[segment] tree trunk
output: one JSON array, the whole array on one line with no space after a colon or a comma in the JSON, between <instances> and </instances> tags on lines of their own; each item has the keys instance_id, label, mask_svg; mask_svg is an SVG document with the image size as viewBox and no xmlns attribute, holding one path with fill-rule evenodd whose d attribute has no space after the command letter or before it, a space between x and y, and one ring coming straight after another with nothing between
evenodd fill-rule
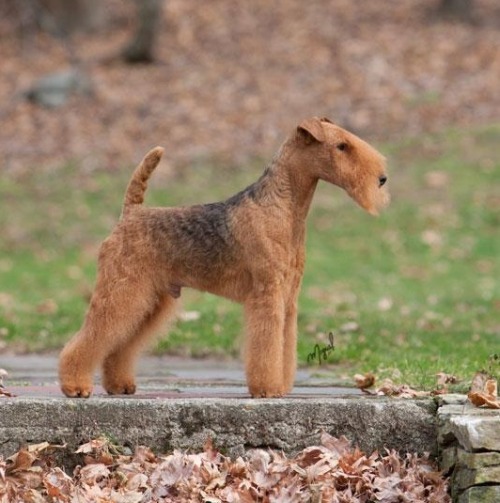
<instances>
[{"instance_id":1,"label":"tree trunk","mask_svg":"<svg viewBox=\"0 0 500 503\"><path fill-rule=\"evenodd\" d=\"M123 50L122 55L125 60L130 63L148 63L154 61L154 46L158 24L161 14L161 0L136 0L138 15L138 25L134 36L130 42Z\"/></svg>"}]
</instances>

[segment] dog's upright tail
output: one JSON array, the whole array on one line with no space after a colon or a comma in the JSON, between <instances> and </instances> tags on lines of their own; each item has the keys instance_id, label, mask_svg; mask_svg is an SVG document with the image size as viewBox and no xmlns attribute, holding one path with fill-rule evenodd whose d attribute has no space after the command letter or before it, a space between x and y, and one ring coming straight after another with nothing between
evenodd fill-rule
<instances>
[{"instance_id":1,"label":"dog's upright tail","mask_svg":"<svg viewBox=\"0 0 500 503\"><path fill-rule=\"evenodd\" d=\"M163 148L158 146L148 152L134 172L131 178L126 191L125 194L122 212L122 217L126 215L127 213L133 206L142 204L144 200L144 196L147 186L147 182L151 174L158 164L163 154L164 150Z\"/></svg>"}]
</instances>

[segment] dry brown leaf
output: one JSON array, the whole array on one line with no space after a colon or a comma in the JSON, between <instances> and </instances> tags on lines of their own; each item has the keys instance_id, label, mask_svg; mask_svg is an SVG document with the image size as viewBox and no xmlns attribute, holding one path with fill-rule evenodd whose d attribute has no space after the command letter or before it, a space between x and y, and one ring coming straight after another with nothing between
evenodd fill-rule
<instances>
[{"instance_id":1,"label":"dry brown leaf","mask_svg":"<svg viewBox=\"0 0 500 503\"><path fill-rule=\"evenodd\" d=\"M148 478L146 474L140 472L131 475L126 484L127 489L132 490L130 491L135 491L139 489L148 489Z\"/></svg>"},{"instance_id":2,"label":"dry brown leaf","mask_svg":"<svg viewBox=\"0 0 500 503\"><path fill-rule=\"evenodd\" d=\"M478 392L472 392L472 391L468 393L468 398L471 403L477 407L482 407L494 409L500 409L500 401L496 400L491 396L484 393Z\"/></svg>"},{"instance_id":3,"label":"dry brown leaf","mask_svg":"<svg viewBox=\"0 0 500 503\"><path fill-rule=\"evenodd\" d=\"M56 467L43 476L43 484L47 491L47 495L55 501L68 502L71 491L72 481L71 477L62 470Z\"/></svg>"},{"instance_id":4,"label":"dry brown leaf","mask_svg":"<svg viewBox=\"0 0 500 503\"><path fill-rule=\"evenodd\" d=\"M104 437L99 437L81 445L77 450L76 453L84 455L83 460L85 465L94 464L99 464L110 465L114 463L116 457L120 453L109 439L103 436Z\"/></svg>"},{"instance_id":5,"label":"dry brown leaf","mask_svg":"<svg viewBox=\"0 0 500 503\"><path fill-rule=\"evenodd\" d=\"M442 372L436 373L436 388L430 392L431 396L443 395L449 393L449 389L448 384L455 384L459 381L455 375Z\"/></svg>"},{"instance_id":6,"label":"dry brown leaf","mask_svg":"<svg viewBox=\"0 0 500 503\"><path fill-rule=\"evenodd\" d=\"M490 396L494 398L498 397L497 387L497 383L496 379L488 379L485 384L484 389L485 393Z\"/></svg>"},{"instance_id":7,"label":"dry brown leaf","mask_svg":"<svg viewBox=\"0 0 500 503\"><path fill-rule=\"evenodd\" d=\"M486 382L490 377L486 372L481 371L476 373L473 377L470 389L471 392L482 392L484 391Z\"/></svg>"},{"instance_id":8,"label":"dry brown leaf","mask_svg":"<svg viewBox=\"0 0 500 503\"><path fill-rule=\"evenodd\" d=\"M95 451L101 450L109 444L109 440L104 437L99 437L88 442L81 445L75 452L80 453L86 454Z\"/></svg>"},{"instance_id":9,"label":"dry brown leaf","mask_svg":"<svg viewBox=\"0 0 500 503\"><path fill-rule=\"evenodd\" d=\"M110 471L108 467L103 464L99 464L95 463L82 467L79 472L79 476L82 482L88 485L92 485L96 484L98 480L106 479L110 475Z\"/></svg>"},{"instance_id":10,"label":"dry brown leaf","mask_svg":"<svg viewBox=\"0 0 500 503\"><path fill-rule=\"evenodd\" d=\"M350 447L350 443L348 439L343 435L338 438L334 437L326 432L322 431L320 438L320 444L328 449L338 457L343 456L345 452L347 452Z\"/></svg>"},{"instance_id":11,"label":"dry brown leaf","mask_svg":"<svg viewBox=\"0 0 500 503\"><path fill-rule=\"evenodd\" d=\"M371 387L374 385L376 378L374 374L370 372L363 374L355 374L354 377L356 387L363 390Z\"/></svg>"},{"instance_id":12,"label":"dry brown leaf","mask_svg":"<svg viewBox=\"0 0 500 503\"><path fill-rule=\"evenodd\" d=\"M500 401L498 400L497 381L484 372L477 372L474 377L471 385L471 389L468 394L468 398L471 403L477 407L482 407L494 409L500 409Z\"/></svg>"},{"instance_id":13,"label":"dry brown leaf","mask_svg":"<svg viewBox=\"0 0 500 503\"><path fill-rule=\"evenodd\" d=\"M393 383L391 379L385 379L380 387L376 389L376 395L383 395L401 398L412 398L428 396L431 394L429 392L414 390L410 386L406 385L397 385Z\"/></svg>"},{"instance_id":14,"label":"dry brown leaf","mask_svg":"<svg viewBox=\"0 0 500 503\"><path fill-rule=\"evenodd\" d=\"M458 380L456 376L451 374L448 374L444 372L440 372L436 374L436 383L438 387L444 387L449 384L454 384L458 382Z\"/></svg>"},{"instance_id":15,"label":"dry brown leaf","mask_svg":"<svg viewBox=\"0 0 500 503\"><path fill-rule=\"evenodd\" d=\"M37 458L36 454L32 454L27 448L22 448L18 453L7 459L13 463L8 467L8 472L13 472L25 470L29 469Z\"/></svg>"}]
</instances>

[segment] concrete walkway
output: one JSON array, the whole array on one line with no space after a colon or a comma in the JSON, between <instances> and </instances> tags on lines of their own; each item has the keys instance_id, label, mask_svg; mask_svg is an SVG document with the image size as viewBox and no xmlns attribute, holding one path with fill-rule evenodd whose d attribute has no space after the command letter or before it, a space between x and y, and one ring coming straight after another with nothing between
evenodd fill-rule
<instances>
[{"instance_id":1,"label":"concrete walkway","mask_svg":"<svg viewBox=\"0 0 500 503\"><path fill-rule=\"evenodd\" d=\"M241 455L248 448L273 448L290 453L318 443L321 430L336 436L344 435L367 452L386 447L415 452L437 452L436 405L433 400L394 400L383 397L367 397L354 388L341 388L315 378L311 370L299 370L293 394L281 399L250 399L244 381L244 374L240 363L208 360L192 360L146 357L141 360L138 372L138 394L131 396L107 396L99 385L91 399L68 399L61 394L56 378L57 358L53 356L30 355L22 356L0 355L0 367L10 372L3 385L16 397L0 397L0 454L10 455L24 444L43 441L68 445L69 453L83 442L104 434L124 445L147 445L162 453L177 449L201 450L209 437L217 447L230 455Z\"/></svg>"},{"instance_id":2,"label":"concrete walkway","mask_svg":"<svg viewBox=\"0 0 500 503\"><path fill-rule=\"evenodd\" d=\"M241 363L237 361L227 361L145 356L139 362L137 376L138 389L136 394L127 398L131 399L154 398L193 398L222 397L249 398L245 382L245 377ZM62 397L57 381L57 356L32 354L34 355L0 355L0 367L6 370L9 374L4 383L10 392L20 397ZM326 380L314 377L315 367L308 370L298 370L296 384L292 396L297 397L324 397L362 395L359 389L335 386ZM95 396L107 396L103 388L97 385L95 391ZM95 383L99 382L98 375Z\"/></svg>"}]
</instances>

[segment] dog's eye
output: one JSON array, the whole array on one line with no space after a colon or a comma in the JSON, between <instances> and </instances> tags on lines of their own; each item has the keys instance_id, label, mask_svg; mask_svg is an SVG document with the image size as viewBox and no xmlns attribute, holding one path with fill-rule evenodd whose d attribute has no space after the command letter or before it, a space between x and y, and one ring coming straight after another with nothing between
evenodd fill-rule
<instances>
[{"instance_id":1,"label":"dog's eye","mask_svg":"<svg viewBox=\"0 0 500 503\"><path fill-rule=\"evenodd\" d=\"M336 147L337 149L341 151L345 151L347 149L347 145L348 146L346 142L343 142L339 143Z\"/></svg>"},{"instance_id":2,"label":"dog's eye","mask_svg":"<svg viewBox=\"0 0 500 503\"><path fill-rule=\"evenodd\" d=\"M385 184L387 180L387 176L383 175L382 174L379 178L379 187L381 187Z\"/></svg>"}]
</instances>

